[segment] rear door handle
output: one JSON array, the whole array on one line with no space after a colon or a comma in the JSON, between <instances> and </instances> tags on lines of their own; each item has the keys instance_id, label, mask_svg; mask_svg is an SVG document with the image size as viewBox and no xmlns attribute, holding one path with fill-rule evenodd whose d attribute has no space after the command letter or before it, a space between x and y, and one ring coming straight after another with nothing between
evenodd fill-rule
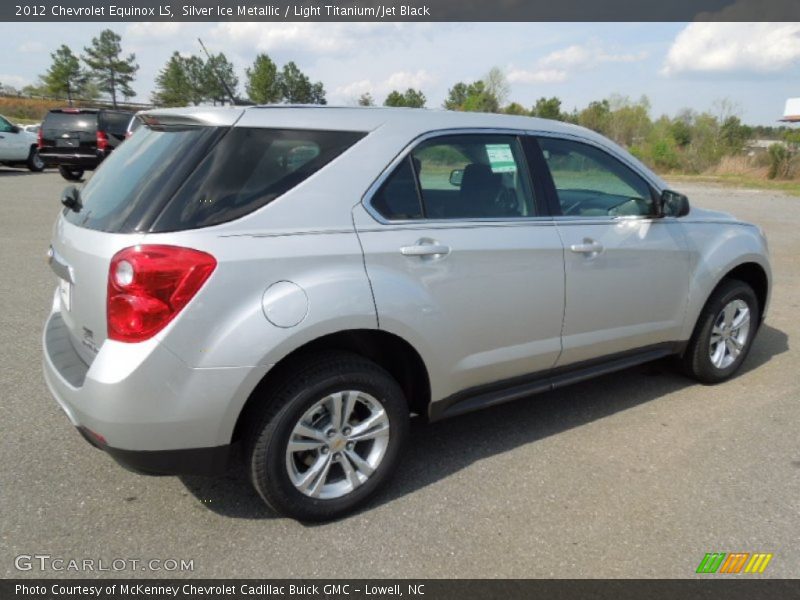
<instances>
[{"instance_id":1,"label":"rear door handle","mask_svg":"<svg viewBox=\"0 0 800 600\"><path fill-rule=\"evenodd\" d=\"M569 247L572 252L586 254L597 254L603 251L604 248L602 244L586 237L581 244L574 244Z\"/></svg>"},{"instance_id":2,"label":"rear door handle","mask_svg":"<svg viewBox=\"0 0 800 600\"><path fill-rule=\"evenodd\" d=\"M401 254L405 256L417 257L434 256L443 256L449 254L451 250L449 246L438 244L426 244L418 244L410 246L405 246L400 248Z\"/></svg>"}]
</instances>

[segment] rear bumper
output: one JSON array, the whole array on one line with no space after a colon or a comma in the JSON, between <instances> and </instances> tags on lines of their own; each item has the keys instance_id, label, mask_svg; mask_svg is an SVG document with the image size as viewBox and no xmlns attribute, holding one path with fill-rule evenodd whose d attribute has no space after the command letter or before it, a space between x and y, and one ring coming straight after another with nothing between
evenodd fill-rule
<instances>
[{"instance_id":1,"label":"rear bumper","mask_svg":"<svg viewBox=\"0 0 800 600\"><path fill-rule=\"evenodd\" d=\"M139 451L125 450L108 446L90 430L83 426L78 426L77 430L91 445L104 451L123 467L134 472L149 475L221 475L226 471L234 454L235 445L228 445L206 448L196 448L176 450L148 451Z\"/></svg>"},{"instance_id":2,"label":"rear bumper","mask_svg":"<svg viewBox=\"0 0 800 600\"><path fill-rule=\"evenodd\" d=\"M263 374L260 369L248 367L236 368L198 369L189 367L155 340L132 345L106 340L91 365L87 365L75 350L59 311L55 309L46 322L43 338L43 357L44 377L50 391L71 422L91 443L107 452L119 462L137 471L165 474L195 474L219 472L224 469L231 454L232 433L241 407Z\"/></svg>"},{"instance_id":3,"label":"rear bumper","mask_svg":"<svg viewBox=\"0 0 800 600\"><path fill-rule=\"evenodd\" d=\"M44 151L40 151L39 155L46 165L51 167L66 166L79 168L89 170L96 168L105 157L104 155L82 154L64 154Z\"/></svg>"}]
</instances>

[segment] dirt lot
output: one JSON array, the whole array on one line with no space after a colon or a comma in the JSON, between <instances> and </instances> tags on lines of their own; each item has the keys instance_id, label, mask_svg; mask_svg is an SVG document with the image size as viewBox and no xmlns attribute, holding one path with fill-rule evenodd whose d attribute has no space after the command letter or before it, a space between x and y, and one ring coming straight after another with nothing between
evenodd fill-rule
<instances>
[{"instance_id":1,"label":"dirt lot","mask_svg":"<svg viewBox=\"0 0 800 600\"><path fill-rule=\"evenodd\" d=\"M220 479L145 477L127 472L79 438L48 393L41 376L40 333L51 301L54 279L44 259L64 180L51 171L40 175L0 168L0 343L2 411L0 422L0 501L3 517L0 571L5 577L84 576L80 573L14 569L16 555L43 554L67 559L193 559L194 572L121 571L116 576L278 577L691 577L705 552L770 552L775 555L764 576L800 577L800 538L796 522L800 511L800 356L792 344L800 335L800 199L772 192L680 185L696 205L728 211L761 225L769 235L776 284L768 324L761 330L741 377L717 387L698 386L659 362L518 402L433 425L414 423L409 451L394 483L364 511L338 522L312 527L268 516L241 471Z\"/></svg>"}]
</instances>

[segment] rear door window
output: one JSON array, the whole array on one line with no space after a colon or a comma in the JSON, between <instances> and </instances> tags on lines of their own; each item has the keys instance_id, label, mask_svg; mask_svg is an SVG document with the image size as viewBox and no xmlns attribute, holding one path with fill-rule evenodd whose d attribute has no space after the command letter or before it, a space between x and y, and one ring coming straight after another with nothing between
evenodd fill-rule
<instances>
[{"instance_id":1,"label":"rear door window","mask_svg":"<svg viewBox=\"0 0 800 600\"><path fill-rule=\"evenodd\" d=\"M101 113L100 122L100 129L116 135L124 135L133 114L126 112L119 112L105 111Z\"/></svg>"}]
</instances>

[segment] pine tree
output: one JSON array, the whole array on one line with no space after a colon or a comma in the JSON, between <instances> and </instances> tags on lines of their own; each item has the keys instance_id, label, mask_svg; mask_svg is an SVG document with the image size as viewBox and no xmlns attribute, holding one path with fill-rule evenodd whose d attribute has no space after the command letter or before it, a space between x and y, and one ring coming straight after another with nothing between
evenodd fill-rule
<instances>
[{"instance_id":1,"label":"pine tree","mask_svg":"<svg viewBox=\"0 0 800 600\"><path fill-rule=\"evenodd\" d=\"M81 69L78 57L74 55L70 48L62 44L51 56L53 61L46 74L41 79L46 92L55 96L66 95L69 105L72 106L73 97L85 87L87 82L87 74Z\"/></svg>"},{"instance_id":2,"label":"pine tree","mask_svg":"<svg viewBox=\"0 0 800 600\"><path fill-rule=\"evenodd\" d=\"M252 101L259 104L276 103L281 101L282 95L279 75L277 67L267 54L259 54L254 61L252 68L246 68L247 79L246 88L248 96Z\"/></svg>"},{"instance_id":3,"label":"pine tree","mask_svg":"<svg viewBox=\"0 0 800 600\"><path fill-rule=\"evenodd\" d=\"M139 67L135 59L135 54L130 54L125 59L121 57L121 37L110 29L105 29L99 36L92 39L92 46L84 48L85 54L82 58L89 68L91 76L97 83L100 89L110 94L113 106L117 108L117 95L120 94L126 98L136 95L130 86Z\"/></svg>"}]
</instances>

